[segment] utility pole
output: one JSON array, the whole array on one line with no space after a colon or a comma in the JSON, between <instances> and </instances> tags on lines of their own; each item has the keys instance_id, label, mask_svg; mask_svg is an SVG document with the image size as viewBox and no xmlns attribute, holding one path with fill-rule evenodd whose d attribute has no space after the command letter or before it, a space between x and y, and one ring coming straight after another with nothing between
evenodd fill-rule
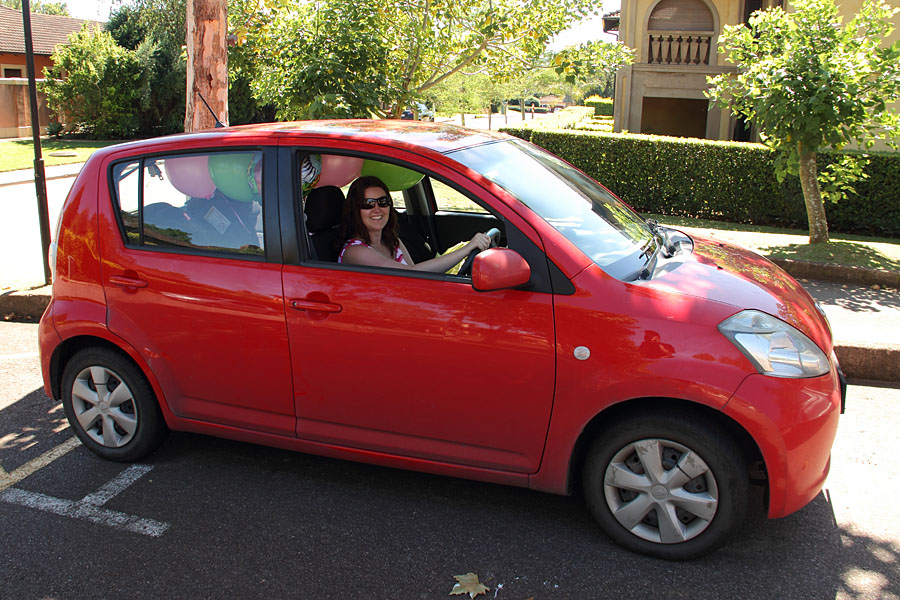
<instances>
[{"instance_id":1,"label":"utility pole","mask_svg":"<svg viewBox=\"0 0 900 600\"><path fill-rule=\"evenodd\" d=\"M228 89L226 40L227 26L227 13L226 0L187 0L186 16L187 82L186 107L184 129L188 132L216 127L217 122L228 125Z\"/></svg>"},{"instance_id":2,"label":"utility pole","mask_svg":"<svg viewBox=\"0 0 900 600\"><path fill-rule=\"evenodd\" d=\"M50 230L44 164L41 151L40 130L37 95L32 33L30 14L30 0L22 0L23 21L24 35L26 50L26 65L29 82L30 110L34 151L34 174L41 241L45 284L51 284L51 273L48 260L48 256L50 241Z\"/></svg>"}]
</instances>

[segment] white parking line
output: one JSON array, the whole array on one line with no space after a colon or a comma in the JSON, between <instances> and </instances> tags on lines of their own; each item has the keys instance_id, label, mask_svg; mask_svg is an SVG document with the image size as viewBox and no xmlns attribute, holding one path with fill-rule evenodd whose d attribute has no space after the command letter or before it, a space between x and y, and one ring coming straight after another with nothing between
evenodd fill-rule
<instances>
[{"instance_id":1,"label":"white parking line","mask_svg":"<svg viewBox=\"0 0 900 600\"><path fill-rule=\"evenodd\" d=\"M0 360L12 360L38 357L40 353L36 352L29 352L25 353L11 354L0 355Z\"/></svg>"},{"instance_id":2,"label":"white parking line","mask_svg":"<svg viewBox=\"0 0 900 600\"><path fill-rule=\"evenodd\" d=\"M12 486L70 451L74 448L80 445L78 438L73 436L58 446L27 462L11 472L7 474L0 466L0 492Z\"/></svg>"},{"instance_id":3,"label":"white parking line","mask_svg":"<svg viewBox=\"0 0 900 600\"><path fill-rule=\"evenodd\" d=\"M132 465L116 478L97 491L78 501L67 500L15 488L10 488L0 494L0 500L11 503L59 515L88 521L148 536L159 537L169 528L169 524L100 507L152 469L149 465Z\"/></svg>"},{"instance_id":4,"label":"white parking line","mask_svg":"<svg viewBox=\"0 0 900 600\"><path fill-rule=\"evenodd\" d=\"M17 489L12 486L67 453L80 444L76 436L72 438L9 473L0 468L0 501L27 507L59 515L88 521L140 534L159 537L169 528L169 524L155 520L142 518L101 507L154 468L148 465L132 465L113 479L78 501L57 498L34 492Z\"/></svg>"}]
</instances>

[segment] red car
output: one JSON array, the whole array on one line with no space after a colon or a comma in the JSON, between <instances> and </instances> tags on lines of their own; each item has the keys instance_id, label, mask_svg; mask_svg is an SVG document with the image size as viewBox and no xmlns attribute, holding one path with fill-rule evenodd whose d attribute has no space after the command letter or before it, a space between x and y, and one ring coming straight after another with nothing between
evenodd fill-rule
<instances>
[{"instance_id":1,"label":"red car","mask_svg":"<svg viewBox=\"0 0 900 600\"><path fill-rule=\"evenodd\" d=\"M159 446L170 428L340 458L519 486L563 495L580 490L606 534L631 550L668 559L694 558L721 546L754 508L751 498L764 497L769 518L786 516L811 502L824 484L845 390L826 319L805 290L776 265L746 250L648 223L602 186L560 159L530 144L501 134L428 123L364 120L253 125L129 143L98 150L83 167L61 212L52 254L53 298L40 323L40 349L46 393L62 401L71 426L86 446L105 459L136 462ZM449 274L336 263L341 212L347 186L361 175L378 175L389 188L404 247L418 263L480 232L492 230L492 245Z\"/></svg>"}]
</instances>

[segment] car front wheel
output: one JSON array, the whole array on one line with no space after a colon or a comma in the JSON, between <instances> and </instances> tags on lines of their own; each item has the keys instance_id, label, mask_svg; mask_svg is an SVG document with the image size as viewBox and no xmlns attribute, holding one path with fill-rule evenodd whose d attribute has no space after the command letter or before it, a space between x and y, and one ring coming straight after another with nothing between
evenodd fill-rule
<instances>
[{"instance_id":1,"label":"car front wheel","mask_svg":"<svg viewBox=\"0 0 900 600\"><path fill-rule=\"evenodd\" d=\"M668 414L651 416L635 416L618 422L598 435L589 451L585 464L583 478L586 500L591 511L605 532L618 543L632 551L668 560L686 560L709 553L724 544L741 525L747 513L750 485L747 464L738 448L724 433L707 421L681 415Z\"/></svg>"},{"instance_id":2,"label":"car front wheel","mask_svg":"<svg viewBox=\"0 0 900 600\"><path fill-rule=\"evenodd\" d=\"M128 359L119 353L107 348L88 348L77 353L68 363L63 374L63 406L69 422L82 443L102 458L117 461L136 461L148 455L162 443L168 431L152 389L140 370Z\"/></svg>"}]
</instances>

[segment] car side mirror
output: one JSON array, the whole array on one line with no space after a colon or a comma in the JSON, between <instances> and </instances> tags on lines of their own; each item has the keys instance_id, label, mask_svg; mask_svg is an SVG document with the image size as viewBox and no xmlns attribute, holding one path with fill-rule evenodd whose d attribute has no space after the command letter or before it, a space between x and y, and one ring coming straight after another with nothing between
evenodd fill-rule
<instances>
[{"instance_id":1,"label":"car side mirror","mask_svg":"<svg viewBox=\"0 0 900 600\"><path fill-rule=\"evenodd\" d=\"M492 248L479 253L474 259L472 267L472 286L479 291L491 291L521 286L529 282L531 274L530 267L523 257L516 251L505 248Z\"/></svg>"}]
</instances>

